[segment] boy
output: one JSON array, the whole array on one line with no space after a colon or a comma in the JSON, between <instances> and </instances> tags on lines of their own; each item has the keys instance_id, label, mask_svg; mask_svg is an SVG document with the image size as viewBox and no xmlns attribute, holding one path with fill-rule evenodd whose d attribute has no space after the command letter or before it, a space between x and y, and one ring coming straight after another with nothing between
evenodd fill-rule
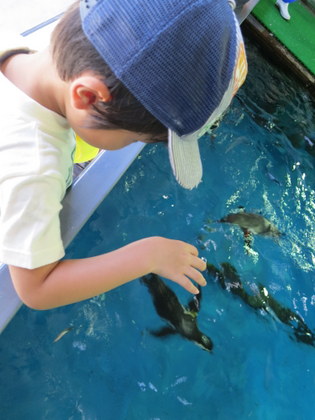
<instances>
[{"instance_id":1,"label":"boy","mask_svg":"<svg viewBox=\"0 0 315 420\"><path fill-rule=\"evenodd\" d=\"M159 237L145 238L109 253L81 260L61 260L64 254L59 225L60 204L71 179L75 132L88 143L102 149L118 149L136 141L148 142L168 140L170 159L175 176L182 186L191 189L201 181L202 171L197 140L215 121L230 103L232 96L245 78L246 60L239 28L229 2L224 0L83 0L72 6L54 30L49 49L36 53L25 50L11 51L2 56L0 79L2 95L0 155L0 261L8 264L15 289L23 302L34 309L47 309L87 299L151 272L175 281L192 293L199 293L193 282L203 286L206 282L200 271L205 270L207 264L199 258L197 249L191 245L180 241Z\"/></svg>"}]
</instances>

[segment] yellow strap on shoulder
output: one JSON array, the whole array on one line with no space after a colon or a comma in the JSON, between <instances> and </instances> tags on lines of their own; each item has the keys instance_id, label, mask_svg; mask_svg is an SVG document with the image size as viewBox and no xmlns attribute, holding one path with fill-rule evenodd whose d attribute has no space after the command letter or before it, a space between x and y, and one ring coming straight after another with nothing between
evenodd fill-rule
<instances>
[{"instance_id":1,"label":"yellow strap on shoulder","mask_svg":"<svg viewBox=\"0 0 315 420\"><path fill-rule=\"evenodd\" d=\"M95 147L90 145L83 140L76 133L76 148L74 158L74 163L81 163L89 161L93 159L98 154L99 150L99 149Z\"/></svg>"}]
</instances>

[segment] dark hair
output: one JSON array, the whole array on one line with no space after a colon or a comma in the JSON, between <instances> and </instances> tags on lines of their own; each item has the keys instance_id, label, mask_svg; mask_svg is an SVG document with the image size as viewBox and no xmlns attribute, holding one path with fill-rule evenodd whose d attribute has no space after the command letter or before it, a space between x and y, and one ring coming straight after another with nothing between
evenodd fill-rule
<instances>
[{"instance_id":1,"label":"dark hair","mask_svg":"<svg viewBox=\"0 0 315 420\"><path fill-rule=\"evenodd\" d=\"M139 133L148 133L154 138L166 140L167 134L167 128L149 112L145 108L132 94L114 74L94 47L89 41L85 35L82 28L78 1L76 1L67 11L53 31L51 39L51 52L59 77L64 81L70 81L87 70L94 72L110 90L112 98L110 102L100 102L94 106L91 115L91 128L106 129L123 129Z\"/></svg>"}]
</instances>

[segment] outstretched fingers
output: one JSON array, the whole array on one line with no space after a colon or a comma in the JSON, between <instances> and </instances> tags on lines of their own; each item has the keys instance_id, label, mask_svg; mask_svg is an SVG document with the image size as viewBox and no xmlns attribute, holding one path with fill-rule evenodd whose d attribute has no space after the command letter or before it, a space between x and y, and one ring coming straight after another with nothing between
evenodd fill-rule
<instances>
[{"instance_id":1,"label":"outstretched fingers","mask_svg":"<svg viewBox=\"0 0 315 420\"><path fill-rule=\"evenodd\" d=\"M174 281L180 285L189 292L193 294L198 294L199 292L199 290L194 284L191 280L191 279L186 276L187 275L181 274L183 275L179 275Z\"/></svg>"},{"instance_id":2,"label":"outstretched fingers","mask_svg":"<svg viewBox=\"0 0 315 420\"><path fill-rule=\"evenodd\" d=\"M186 270L185 274L188 278L192 280L201 286L205 286L207 284L205 279L201 272L197 270L192 267L190 267Z\"/></svg>"},{"instance_id":3,"label":"outstretched fingers","mask_svg":"<svg viewBox=\"0 0 315 420\"><path fill-rule=\"evenodd\" d=\"M203 271L205 271L207 267L207 265L206 260L197 256L192 256L192 261L191 265L198 270Z\"/></svg>"},{"instance_id":4,"label":"outstretched fingers","mask_svg":"<svg viewBox=\"0 0 315 420\"><path fill-rule=\"evenodd\" d=\"M196 282L199 286L204 286L207 284L205 279L201 272L206 270L207 265L204 259L198 257L198 251L196 247L192 246L191 247L190 251L192 255L190 265L186 268L185 272L180 278L180 283L185 289L194 294L198 294L199 292L198 288L194 285L192 281Z\"/></svg>"},{"instance_id":5,"label":"outstretched fingers","mask_svg":"<svg viewBox=\"0 0 315 420\"><path fill-rule=\"evenodd\" d=\"M201 286L205 286L207 284L205 279L201 272L197 269L196 269L191 266L187 268L183 274L177 276L174 280L189 292L194 294L198 294L199 293L199 289L195 286L194 282Z\"/></svg>"}]
</instances>

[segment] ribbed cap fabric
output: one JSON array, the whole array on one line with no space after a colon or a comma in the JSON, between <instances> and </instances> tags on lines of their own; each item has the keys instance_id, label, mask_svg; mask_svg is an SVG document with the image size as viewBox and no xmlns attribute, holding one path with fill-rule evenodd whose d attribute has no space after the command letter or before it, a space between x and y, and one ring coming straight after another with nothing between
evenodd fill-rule
<instances>
[{"instance_id":1,"label":"ribbed cap fabric","mask_svg":"<svg viewBox=\"0 0 315 420\"><path fill-rule=\"evenodd\" d=\"M228 85L234 68L236 49L236 35L233 11L226 0L93 0L94 6L83 0L81 7L83 19L83 28L88 38L116 75L154 116L180 136L197 130L209 117L215 107L219 104Z\"/></svg>"},{"instance_id":2,"label":"ribbed cap fabric","mask_svg":"<svg viewBox=\"0 0 315 420\"><path fill-rule=\"evenodd\" d=\"M88 38L115 74L144 106L151 113L170 130L170 139L173 134L178 138L194 132L202 127L220 104L224 95L230 84L236 62L237 44L237 34L236 19L228 0L81 0L81 14L83 30ZM188 187L176 176L180 183L188 188L192 188L191 182ZM172 163L173 171L176 165ZM196 150L199 155L198 146Z\"/></svg>"}]
</instances>

